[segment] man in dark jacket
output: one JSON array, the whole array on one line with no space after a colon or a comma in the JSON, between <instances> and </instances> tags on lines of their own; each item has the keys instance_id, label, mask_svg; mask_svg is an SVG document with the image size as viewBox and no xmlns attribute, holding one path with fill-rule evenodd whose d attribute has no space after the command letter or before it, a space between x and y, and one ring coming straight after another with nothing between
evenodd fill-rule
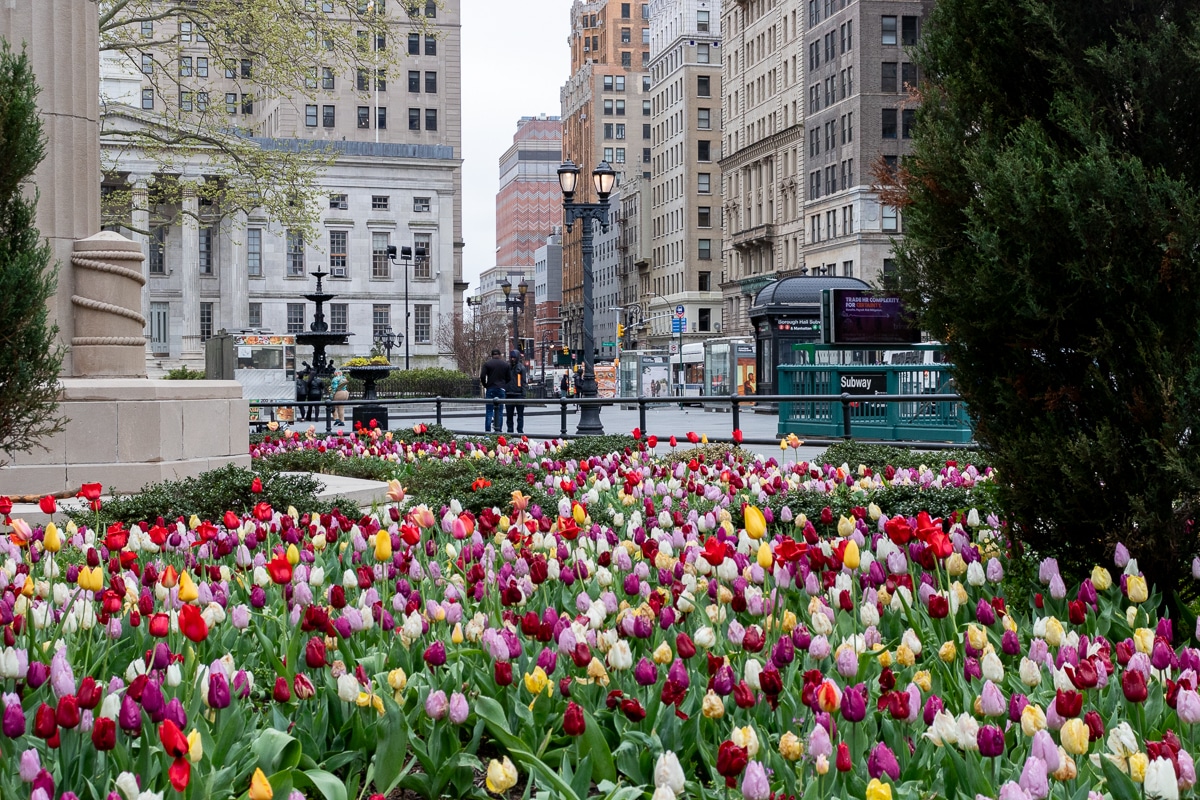
<instances>
[{"instance_id":1,"label":"man in dark jacket","mask_svg":"<svg viewBox=\"0 0 1200 800\"><path fill-rule=\"evenodd\" d=\"M509 365L510 369L510 379L506 389L506 396L510 398L521 398L525 397L528 378L528 369L523 362L520 351L514 349L510 353ZM517 418L517 428L516 433L523 434L524 416L524 406L509 404L507 408L507 433L514 433L513 425L514 411Z\"/></svg>"},{"instance_id":2,"label":"man in dark jacket","mask_svg":"<svg viewBox=\"0 0 1200 800\"><path fill-rule=\"evenodd\" d=\"M490 358L483 364L480 374L480 382L485 391L485 398L489 400L506 397L505 391L511 377L509 363L501 358L501 351L497 349L492 349ZM493 403L488 402L485 407L485 431L492 430L493 416ZM494 431L498 433L502 430L501 412L497 410L495 414Z\"/></svg>"}]
</instances>

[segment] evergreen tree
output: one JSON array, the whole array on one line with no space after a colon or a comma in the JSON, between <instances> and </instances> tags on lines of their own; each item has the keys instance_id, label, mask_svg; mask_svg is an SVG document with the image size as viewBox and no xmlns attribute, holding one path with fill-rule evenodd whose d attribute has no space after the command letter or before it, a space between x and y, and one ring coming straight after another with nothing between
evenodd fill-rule
<instances>
[{"instance_id":1,"label":"evergreen tree","mask_svg":"<svg viewBox=\"0 0 1200 800\"><path fill-rule=\"evenodd\" d=\"M61 349L56 343L57 327L50 323L48 304L56 292L56 271L51 264L51 250L35 226L36 191L27 184L44 155L44 138L35 100L38 92L31 65L25 54L14 55L7 42L0 40L0 167L0 453L29 452L41 438L62 430L63 419L56 416L58 397L58 373L62 359Z\"/></svg>"},{"instance_id":2,"label":"evergreen tree","mask_svg":"<svg viewBox=\"0 0 1200 800\"><path fill-rule=\"evenodd\" d=\"M1038 555L1052 555L1077 571L1110 562L1116 540L1128 544L1145 572L1169 590L1185 575L1198 545L1194 523L1200 491L1200 142L1200 34L1196 0L938 0L916 57L924 75L914 154L900 172L906 236L898 252L899 288L919 308L922 325L945 342L955 365L957 385L975 419L977 436L998 468L1016 537Z\"/></svg>"}]
</instances>

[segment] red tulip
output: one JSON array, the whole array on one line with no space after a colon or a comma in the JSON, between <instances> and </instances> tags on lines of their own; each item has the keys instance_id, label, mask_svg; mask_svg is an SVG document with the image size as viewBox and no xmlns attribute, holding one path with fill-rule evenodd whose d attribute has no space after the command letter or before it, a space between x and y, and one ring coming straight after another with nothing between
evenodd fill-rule
<instances>
[{"instance_id":1,"label":"red tulip","mask_svg":"<svg viewBox=\"0 0 1200 800\"><path fill-rule=\"evenodd\" d=\"M293 683L293 688L297 698L301 700L306 700L312 698L315 694L315 688L312 682L307 676L302 673L298 673L294 676Z\"/></svg>"},{"instance_id":2,"label":"red tulip","mask_svg":"<svg viewBox=\"0 0 1200 800\"><path fill-rule=\"evenodd\" d=\"M65 695L60 699L58 707L56 711L56 723L63 728L72 729L76 727L80 724L80 711L78 701L75 695Z\"/></svg>"},{"instance_id":3,"label":"red tulip","mask_svg":"<svg viewBox=\"0 0 1200 800\"><path fill-rule=\"evenodd\" d=\"M836 761L836 767L839 772L849 772L852 768L852 764L850 752L847 743L842 742L837 746Z\"/></svg>"},{"instance_id":4,"label":"red tulip","mask_svg":"<svg viewBox=\"0 0 1200 800\"><path fill-rule=\"evenodd\" d=\"M655 435L650 435L647 439L647 444L649 448L654 449L657 445L658 441L658 437Z\"/></svg>"},{"instance_id":5,"label":"red tulip","mask_svg":"<svg viewBox=\"0 0 1200 800\"><path fill-rule=\"evenodd\" d=\"M1141 671L1134 669L1126 669L1121 675L1121 686L1124 696L1130 702L1141 703L1147 700L1148 690L1145 677Z\"/></svg>"},{"instance_id":6,"label":"red tulip","mask_svg":"<svg viewBox=\"0 0 1200 800\"><path fill-rule=\"evenodd\" d=\"M255 519L264 522L270 521L273 515L273 510L270 505L270 504L264 501L259 501L254 507L252 512Z\"/></svg>"},{"instance_id":7,"label":"red tulip","mask_svg":"<svg viewBox=\"0 0 1200 800\"><path fill-rule=\"evenodd\" d=\"M183 604L179 614L179 629L190 640L197 643L205 640L208 635L208 624L203 618L200 611L196 606L189 604Z\"/></svg>"},{"instance_id":8,"label":"red tulip","mask_svg":"<svg viewBox=\"0 0 1200 800\"><path fill-rule=\"evenodd\" d=\"M736 745L731 741L727 740L720 743L717 759L717 772L725 778L727 788L734 788L736 784L736 778L744 769L748 763L749 757L747 749Z\"/></svg>"},{"instance_id":9,"label":"red tulip","mask_svg":"<svg viewBox=\"0 0 1200 800\"><path fill-rule=\"evenodd\" d=\"M78 694L78 700L80 708L88 710L95 709L102 699L102 691L93 677L89 675L84 678L81 683Z\"/></svg>"},{"instance_id":10,"label":"red tulip","mask_svg":"<svg viewBox=\"0 0 1200 800\"><path fill-rule=\"evenodd\" d=\"M36 711L33 731L36 736L43 739L50 739L58 733L55 709L47 704L41 703Z\"/></svg>"},{"instance_id":11,"label":"red tulip","mask_svg":"<svg viewBox=\"0 0 1200 800\"><path fill-rule=\"evenodd\" d=\"M322 668L326 665L327 657L326 646L324 641L321 637L313 636L307 642L305 648L305 663L311 669L318 669Z\"/></svg>"},{"instance_id":12,"label":"red tulip","mask_svg":"<svg viewBox=\"0 0 1200 800\"><path fill-rule=\"evenodd\" d=\"M669 443L672 448L675 448L677 445L677 440L676 438L673 434L669 439Z\"/></svg>"},{"instance_id":13,"label":"red tulip","mask_svg":"<svg viewBox=\"0 0 1200 800\"><path fill-rule=\"evenodd\" d=\"M690 637L687 633L681 632L676 637L675 646L676 644L676 651L679 657L685 660L689 659L696 654L696 646Z\"/></svg>"},{"instance_id":14,"label":"red tulip","mask_svg":"<svg viewBox=\"0 0 1200 800\"><path fill-rule=\"evenodd\" d=\"M101 483L86 483L81 486L80 492L75 496L82 497L89 501L94 501L100 498L102 487Z\"/></svg>"},{"instance_id":15,"label":"red tulip","mask_svg":"<svg viewBox=\"0 0 1200 800\"><path fill-rule=\"evenodd\" d=\"M293 569L285 554L280 553L267 562L266 567L268 573L275 584L286 584L291 582L293 574Z\"/></svg>"},{"instance_id":16,"label":"red tulip","mask_svg":"<svg viewBox=\"0 0 1200 800\"><path fill-rule=\"evenodd\" d=\"M1079 661L1078 667L1067 664L1064 667L1068 677L1077 689L1082 690L1093 688L1098 685L1098 672L1094 663L1089 657Z\"/></svg>"},{"instance_id":17,"label":"red tulip","mask_svg":"<svg viewBox=\"0 0 1200 800\"><path fill-rule=\"evenodd\" d=\"M1082 694L1073 690L1064 691L1060 689L1056 691L1055 709L1059 716L1065 719L1077 717L1080 713L1082 709L1083 698Z\"/></svg>"},{"instance_id":18,"label":"red tulip","mask_svg":"<svg viewBox=\"0 0 1200 800\"><path fill-rule=\"evenodd\" d=\"M629 720L636 723L644 720L647 714L644 708L638 700L631 698L625 698L620 703L621 710Z\"/></svg>"},{"instance_id":19,"label":"red tulip","mask_svg":"<svg viewBox=\"0 0 1200 800\"><path fill-rule=\"evenodd\" d=\"M239 527L240 523L239 517L232 511L227 510L224 514L223 518L223 522L226 528L231 529Z\"/></svg>"},{"instance_id":20,"label":"red tulip","mask_svg":"<svg viewBox=\"0 0 1200 800\"><path fill-rule=\"evenodd\" d=\"M902 546L908 543L911 539L913 534L912 529L904 517L898 515L888 520L885 524L885 531L894 544L898 546Z\"/></svg>"},{"instance_id":21,"label":"red tulip","mask_svg":"<svg viewBox=\"0 0 1200 800\"><path fill-rule=\"evenodd\" d=\"M1091 710L1084 715L1084 720L1089 732L1089 742L1096 741L1103 737L1105 732L1104 722L1097 711Z\"/></svg>"},{"instance_id":22,"label":"red tulip","mask_svg":"<svg viewBox=\"0 0 1200 800\"><path fill-rule=\"evenodd\" d=\"M255 494L261 494L263 490L263 486L260 477L255 476L251 483L251 492Z\"/></svg>"},{"instance_id":23,"label":"red tulip","mask_svg":"<svg viewBox=\"0 0 1200 800\"><path fill-rule=\"evenodd\" d=\"M168 615L164 613L154 613L149 620L149 631L151 635L160 638L165 638L169 633L170 620Z\"/></svg>"},{"instance_id":24,"label":"red tulip","mask_svg":"<svg viewBox=\"0 0 1200 800\"><path fill-rule=\"evenodd\" d=\"M498 661L494 663L494 677L495 683L499 686L508 686L512 684L513 680L513 671L511 662L505 661Z\"/></svg>"},{"instance_id":25,"label":"red tulip","mask_svg":"<svg viewBox=\"0 0 1200 800\"><path fill-rule=\"evenodd\" d=\"M949 613L949 607L947 598L938 594L932 594L929 599L929 606L928 610L931 618L938 619L947 617Z\"/></svg>"},{"instance_id":26,"label":"red tulip","mask_svg":"<svg viewBox=\"0 0 1200 800\"><path fill-rule=\"evenodd\" d=\"M286 677L278 676L275 681L273 689L273 699L279 703L285 703L290 701L291 697L291 693Z\"/></svg>"},{"instance_id":27,"label":"red tulip","mask_svg":"<svg viewBox=\"0 0 1200 800\"><path fill-rule=\"evenodd\" d=\"M0 514L6 517L10 515L13 505L10 497L6 496L0 496Z\"/></svg>"},{"instance_id":28,"label":"red tulip","mask_svg":"<svg viewBox=\"0 0 1200 800\"><path fill-rule=\"evenodd\" d=\"M190 764L186 757L189 751L189 744L186 737L173 720L166 720L159 727L160 740L166 753L174 759L172 764L168 771L168 777L173 788L182 793L187 786L190 779Z\"/></svg>"},{"instance_id":29,"label":"red tulip","mask_svg":"<svg viewBox=\"0 0 1200 800\"><path fill-rule=\"evenodd\" d=\"M640 427L635 427L632 432L632 435L635 440L640 440L642 436L642 432Z\"/></svg>"},{"instance_id":30,"label":"red tulip","mask_svg":"<svg viewBox=\"0 0 1200 800\"><path fill-rule=\"evenodd\" d=\"M741 444L743 440L743 433L741 429L735 429L733 432L732 437L735 444Z\"/></svg>"},{"instance_id":31,"label":"red tulip","mask_svg":"<svg viewBox=\"0 0 1200 800\"><path fill-rule=\"evenodd\" d=\"M568 703L567 707L564 713L563 725L563 729L566 734L570 736L579 736L583 734L586 727L586 723L583 710L579 705L572 701Z\"/></svg>"},{"instance_id":32,"label":"red tulip","mask_svg":"<svg viewBox=\"0 0 1200 800\"><path fill-rule=\"evenodd\" d=\"M686 435L689 442L693 444L697 444L700 440L700 436L693 431L689 431Z\"/></svg>"},{"instance_id":33,"label":"red tulip","mask_svg":"<svg viewBox=\"0 0 1200 800\"><path fill-rule=\"evenodd\" d=\"M94 721L91 737L93 745L97 751L109 751L115 748L116 736L116 724L115 720L105 717L97 717Z\"/></svg>"},{"instance_id":34,"label":"red tulip","mask_svg":"<svg viewBox=\"0 0 1200 800\"><path fill-rule=\"evenodd\" d=\"M56 514L57 508L56 501L54 497L50 495L45 495L39 502L39 507L42 512L48 515Z\"/></svg>"},{"instance_id":35,"label":"red tulip","mask_svg":"<svg viewBox=\"0 0 1200 800\"><path fill-rule=\"evenodd\" d=\"M726 545L714 536L710 536L706 541L701 555L714 567L718 566L725 560L726 554Z\"/></svg>"},{"instance_id":36,"label":"red tulip","mask_svg":"<svg viewBox=\"0 0 1200 800\"><path fill-rule=\"evenodd\" d=\"M1081 625L1085 623L1086 619L1086 604L1081 600L1073 600L1068 603L1068 615L1070 623L1076 625Z\"/></svg>"}]
</instances>

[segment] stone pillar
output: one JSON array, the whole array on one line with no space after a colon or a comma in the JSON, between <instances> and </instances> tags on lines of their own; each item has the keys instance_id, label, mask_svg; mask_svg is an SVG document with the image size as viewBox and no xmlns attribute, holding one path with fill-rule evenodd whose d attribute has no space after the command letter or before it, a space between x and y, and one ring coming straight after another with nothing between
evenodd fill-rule
<instances>
[{"instance_id":1,"label":"stone pillar","mask_svg":"<svg viewBox=\"0 0 1200 800\"><path fill-rule=\"evenodd\" d=\"M52 320L58 325L62 342L69 343L76 333L71 298L75 291L73 271L69 267L75 241L86 237L100 229L99 177L101 173L99 138L99 56L97 3L93 0L39 0L35 2L0 2L0 33L16 51L25 46L41 90L37 100L46 140L46 155L36 171L33 182L40 194L36 221L40 234L47 239L60 266L57 295L50 305ZM64 376L78 374L69 348L62 363Z\"/></svg>"},{"instance_id":2,"label":"stone pillar","mask_svg":"<svg viewBox=\"0 0 1200 800\"><path fill-rule=\"evenodd\" d=\"M149 177L144 175L134 174L127 178L132 185L131 222L133 229L131 239L140 247L143 258L142 265L142 273L145 280L142 287L140 308L143 314L149 314L150 292L148 271L149 267L150 227L150 219L148 189ZM147 346L150 332L147 328L145 332Z\"/></svg>"},{"instance_id":3,"label":"stone pillar","mask_svg":"<svg viewBox=\"0 0 1200 800\"><path fill-rule=\"evenodd\" d=\"M72 261L76 294L70 298L74 308L75 335L71 340L76 375L82 377L145 377L145 318L141 315L142 289L146 282L141 266L144 257L138 244L114 232L105 231L75 243Z\"/></svg>"},{"instance_id":4,"label":"stone pillar","mask_svg":"<svg viewBox=\"0 0 1200 800\"><path fill-rule=\"evenodd\" d=\"M200 294L199 289L199 208L195 180L185 179L182 185L183 214L181 220L181 259L180 264L182 295L182 358L187 359L202 353L200 334L199 313Z\"/></svg>"},{"instance_id":5,"label":"stone pillar","mask_svg":"<svg viewBox=\"0 0 1200 800\"><path fill-rule=\"evenodd\" d=\"M248 307L249 301L246 244L247 215L240 210L233 221L226 221L222 226L222 238L226 239L228 258L224 259L221 279L223 288L222 294L223 298L221 317L223 326L228 330L238 330L249 326Z\"/></svg>"}]
</instances>

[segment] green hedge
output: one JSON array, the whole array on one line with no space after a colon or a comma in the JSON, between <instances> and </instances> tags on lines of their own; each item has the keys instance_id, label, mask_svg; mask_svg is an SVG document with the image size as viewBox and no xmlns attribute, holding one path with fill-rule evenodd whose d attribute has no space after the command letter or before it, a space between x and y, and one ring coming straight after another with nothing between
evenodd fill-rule
<instances>
[{"instance_id":1,"label":"green hedge","mask_svg":"<svg viewBox=\"0 0 1200 800\"><path fill-rule=\"evenodd\" d=\"M981 450L942 450L922 451L891 446L848 441L832 445L819 457L812 461L817 464L830 464L838 466L844 463L856 470L860 464L877 471L888 465L898 468L914 468L924 465L938 469L948 461L955 461L959 467L974 466L981 471L989 465L987 454Z\"/></svg>"},{"instance_id":2,"label":"green hedge","mask_svg":"<svg viewBox=\"0 0 1200 800\"><path fill-rule=\"evenodd\" d=\"M462 458L449 461L424 461L415 466L403 480L408 494L438 512L442 506L447 506L456 498L464 508L476 513L484 508L497 507L504 511L510 507L513 491L519 490L531 497L533 503L549 509L549 499L539 484L529 485L527 474L544 475L540 469L520 464L505 464L490 458ZM472 485L479 478L485 478L492 485L473 490Z\"/></svg>"},{"instance_id":3,"label":"green hedge","mask_svg":"<svg viewBox=\"0 0 1200 800\"><path fill-rule=\"evenodd\" d=\"M454 370L438 368L400 370L392 373L386 378L376 382L377 395L381 398L400 397L477 397L479 393L478 381L468 374ZM362 382L350 376L348 387L351 397L360 397L363 389Z\"/></svg>"}]
</instances>

